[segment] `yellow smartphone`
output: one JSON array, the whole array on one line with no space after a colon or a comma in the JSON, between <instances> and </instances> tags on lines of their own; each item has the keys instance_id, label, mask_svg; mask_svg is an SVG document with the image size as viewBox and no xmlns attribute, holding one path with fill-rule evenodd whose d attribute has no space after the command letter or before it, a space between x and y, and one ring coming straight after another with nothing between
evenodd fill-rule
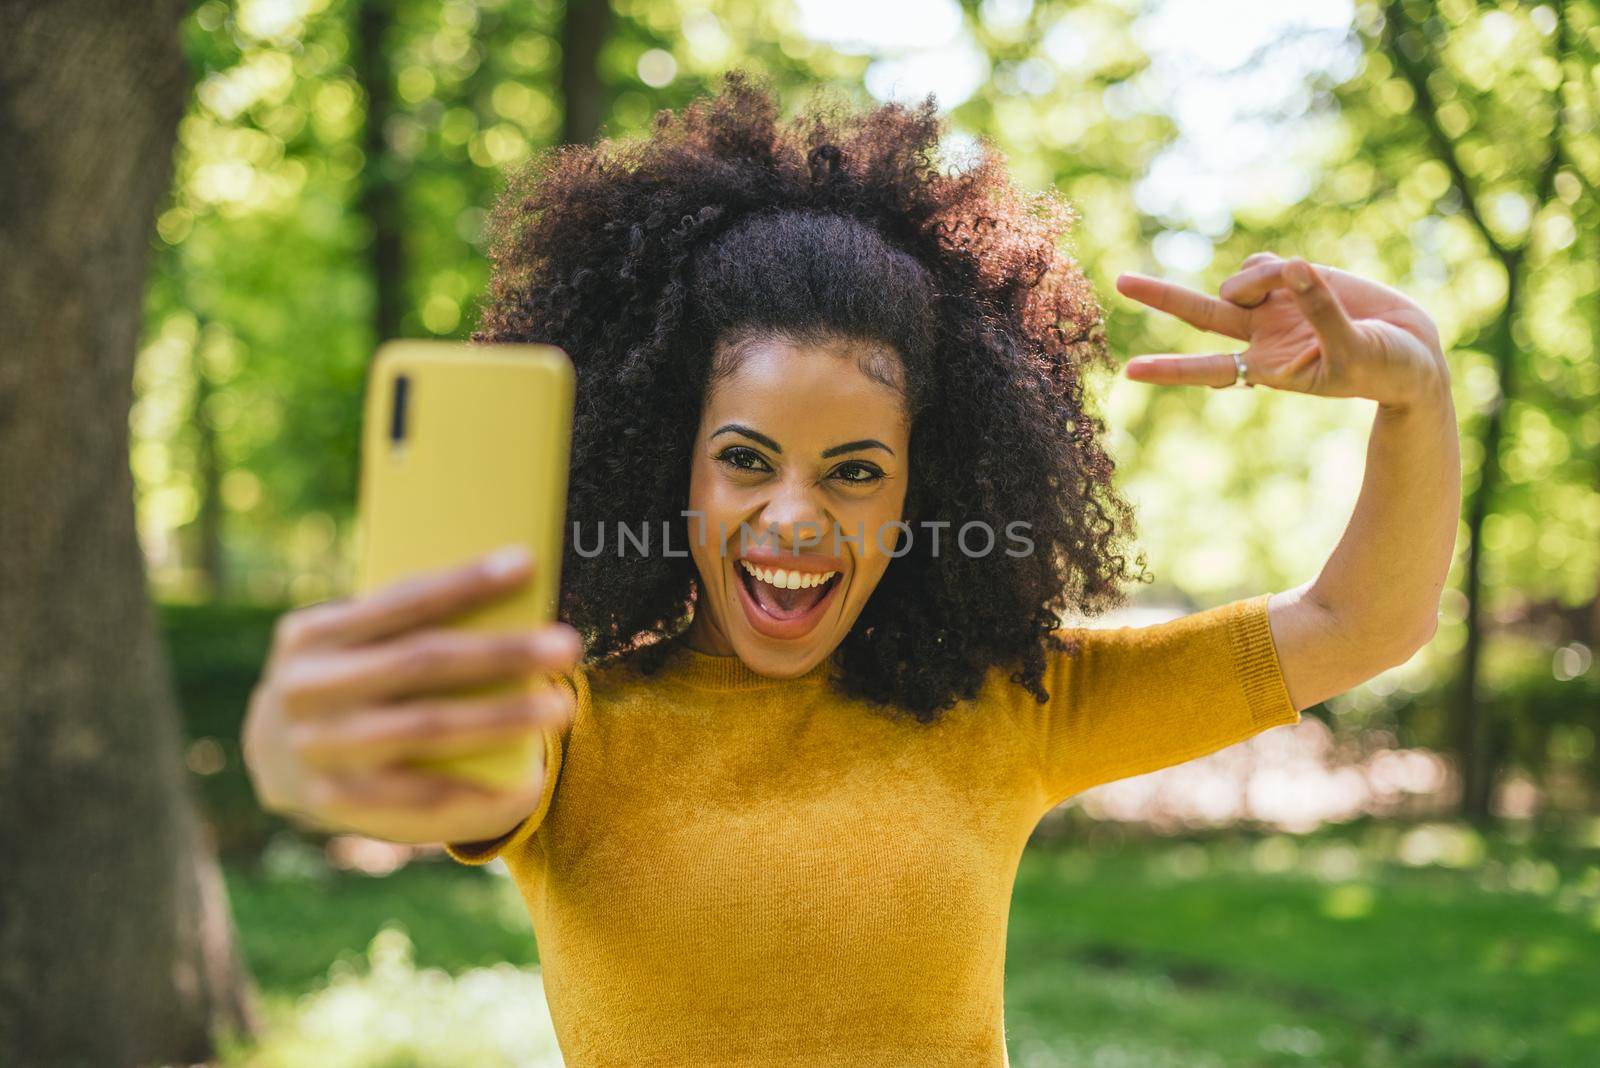
<instances>
[{"instance_id":1,"label":"yellow smartphone","mask_svg":"<svg viewBox=\"0 0 1600 1068\"><path fill-rule=\"evenodd\" d=\"M475 345L461 342L395 341L381 346L370 368L364 412L358 522L358 591L366 593L410 575L464 563L513 542L528 547L534 562L534 579L513 595L453 620L450 625L487 630L529 629L555 619L565 511L574 386L573 365L559 348L541 345ZM537 736L522 744L412 765L492 786L521 781L542 751Z\"/></svg>"}]
</instances>

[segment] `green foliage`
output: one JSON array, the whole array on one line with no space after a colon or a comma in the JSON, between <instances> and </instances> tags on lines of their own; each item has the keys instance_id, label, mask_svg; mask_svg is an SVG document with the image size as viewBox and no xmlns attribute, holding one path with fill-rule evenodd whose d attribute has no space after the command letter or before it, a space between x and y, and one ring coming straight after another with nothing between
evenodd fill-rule
<instances>
[{"instance_id":1,"label":"green foliage","mask_svg":"<svg viewBox=\"0 0 1600 1068\"><path fill-rule=\"evenodd\" d=\"M466 337L489 272L482 223L507 171L558 142L560 5L499 0L401 0L362 7L351 0L296 0L290 3L210 0L195 7L184 28L196 88L180 136L174 191L157 224L157 254L132 425L142 533L158 589L174 599L199 599L219 593L269 601L319 599L348 587L361 392L366 360L376 344L373 187L393 191L403 336ZM645 133L656 109L680 106L706 89L729 63L750 63L789 92L829 77L811 62L791 58L774 42L787 36L783 15L758 4L695 5L692 17L672 6L621 3L601 62L610 114L604 132L625 136ZM358 14L381 13L380 90L390 102L375 158L370 160ZM673 78L654 88L640 79L642 56L652 51L672 58ZM221 512L221 532L206 529L201 513L209 503ZM832 66L855 81L862 63L844 56Z\"/></svg>"},{"instance_id":2,"label":"green foliage","mask_svg":"<svg viewBox=\"0 0 1600 1068\"><path fill-rule=\"evenodd\" d=\"M168 606L161 610L162 629L173 662L174 680L183 720L187 761L197 798L220 851L232 856L257 854L285 823L260 809L241 757L240 731L251 691L260 675L278 610L255 606Z\"/></svg>"},{"instance_id":3,"label":"green foliage","mask_svg":"<svg viewBox=\"0 0 1600 1068\"><path fill-rule=\"evenodd\" d=\"M1594 605L1600 582L1600 366L1594 346L1600 330L1600 217L1594 70L1600 6L1587 2L1546 6L1392 3L1363 9L1356 28L1363 58L1355 77L1327 89L1336 124L1320 180L1304 203L1281 215L1259 214L1241 234L1242 244L1277 243L1311 254L1324 247L1344 247L1362 258L1354 265L1397 281L1434 313L1450 356L1464 435L1463 459L1469 518L1478 503L1488 510L1480 533L1465 524L1452 588L1443 599L1440 632L1400 693L1359 695L1350 705L1397 718L1414 742L1446 745L1445 688L1459 686L1459 656L1469 640L1468 552L1477 533L1482 588L1476 613L1492 642L1478 671L1476 691L1491 709L1489 747L1556 783L1574 767L1559 751L1591 747L1600 723L1592 673L1561 671L1559 647L1575 639L1592 646L1595 625L1573 626L1572 610ZM1497 636L1490 629L1498 620L1523 624ZM1490 424L1497 411L1503 419L1503 435Z\"/></svg>"},{"instance_id":4,"label":"green foliage","mask_svg":"<svg viewBox=\"0 0 1600 1068\"><path fill-rule=\"evenodd\" d=\"M1470 492L1481 478L1486 419L1507 394L1501 477L1480 537L1488 643L1480 673L1483 695L1510 710L1536 689L1542 736L1499 721L1499 737L1520 764L1553 752L1591 752L1600 727L1591 621L1600 572L1600 135L1597 117L1600 4L1361 4L1351 26L1283 34L1232 71L1182 72L1199 92L1256 69L1290 70L1251 113L1304 180L1287 184L1244 168L1229 184L1230 203L1199 218L1170 197L1172 152L1190 138L1179 118L1189 84L1156 67L1151 43L1177 3L961 3L961 40L983 71L975 92L950 110L952 166L972 137L995 141L1025 185L1060 189L1081 214L1072 246L1106 303L1113 352L1200 351L1224 344L1121 301L1111 287L1116 273L1135 269L1214 287L1251 251L1299 253L1404 286L1436 315L1451 353ZM174 193L161 214L132 429L140 524L157 589L166 599L304 603L348 590L361 384L375 337L374 189L393 200L401 334L465 337L488 273L482 219L506 173L559 138L561 4L544 1L205 0L184 24L196 89L181 128ZM1155 582L1142 597L1195 606L1308 580L1338 537L1359 484L1371 406L1245 391L1156 389L1108 376L1098 390ZM613 0L614 22L600 57L606 135L643 136L657 109L682 106L736 65L770 76L793 111L820 87L865 103L879 62L864 49L807 38L794 2ZM1423 655L1333 704L1341 723L1397 731L1402 743L1445 746L1468 614L1461 561L1445 594L1440 635ZM1503 339L1495 324L1509 287L1508 256L1515 258L1523 306ZM376 64L364 63L362 14L383 16ZM369 89L390 101L375 138L367 131Z\"/></svg>"},{"instance_id":5,"label":"green foliage","mask_svg":"<svg viewBox=\"0 0 1600 1068\"><path fill-rule=\"evenodd\" d=\"M1361 73L1337 90L1342 133L1318 195L1297 225L1330 240L1363 236L1374 266L1400 281L1434 313L1453 357L1458 403L1470 435L1503 392L1511 394L1503 486L1484 530L1490 612L1512 612L1544 599L1573 604L1594 597L1600 571L1600 366L1594 346L1600 327L1600 207L1592 193L1596 143L1593 67L1600 6L1567 3L1559 26L1552 8L1446 4L1403 26L1369 19L1362 28L1367 51ZM1507 295L1509 254L1521 258L1526 300L1507 340L1491 332ZM1425 57L1432 69L1418 67L1427 99L1420 99L1407 72L1407 57ZM1469 491L1482 465L1482 451L1469 448L1464 458ZM1464 605L1448 602L1446 619L1460 620ZM1495 363L1504 362L1504 382L1496 380Z\"/></svg>"}]
</instances>

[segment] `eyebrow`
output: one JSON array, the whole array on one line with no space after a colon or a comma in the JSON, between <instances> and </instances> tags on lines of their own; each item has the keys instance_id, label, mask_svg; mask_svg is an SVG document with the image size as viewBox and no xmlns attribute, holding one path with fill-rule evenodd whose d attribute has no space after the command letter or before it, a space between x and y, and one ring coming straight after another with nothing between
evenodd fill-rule
<instances>
[{"instance_id":1,"label":"eyebrow","mask_svg":"<svg viewBox=\"0 0 1600 1068\"><path fill-rule=\"evenodd\" d=\"M734 423L728 423L719 428L710 435L711 440L725 433L735 433L749 438L770 449L774 452L781 454L783 450L774 440L745 425Z\"/></svg>"},{"instance_id":2,"label":"eyebrow","mask_svg":"<svg viewBox=\"0 0 1600 1068\"><path fill-rule=\"evenodd\" d=\"M711 440L725 433L735 433L751 439L780 455L783 449L776 441L743 424L729 423L720 427L710 435ZM880 449L894 456L893 450L878 439L860 439L828 448L821 453L821 458L828 458L845 453L873 449Z\"/></svg>"},{"instance_id":3,"label":"eyebrow","mask_svg":"<svg viewBox=\"0 0 1600 1068\"><path fill-rule=\"evenodd\" d=\"M822 458L827 458L848 452L859 451L876 448L894 455L893 450L883 443L875 439L864 439L850 442L829 448L821 453Z\"/></svg>"}]
</instances>

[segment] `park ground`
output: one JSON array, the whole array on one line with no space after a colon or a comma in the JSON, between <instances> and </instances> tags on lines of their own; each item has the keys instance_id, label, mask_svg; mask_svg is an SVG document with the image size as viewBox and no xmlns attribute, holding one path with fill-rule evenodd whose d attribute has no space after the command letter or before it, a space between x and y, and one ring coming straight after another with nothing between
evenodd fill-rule
<instances>
[{"instance_id":1,"label":"park ground","mask_svg":"<svg viewBox=\"0 0 1600 1068\"><path fill-rule=\"evenodd\" d=\"M1009 1054L1015 1068L1244 1068L1248 1066L1542 1066L1568 1068L1600 1063L1600 820L1540 831L1513 828L1488 839L1463 825L1358 823L1298 836L1233 832L1176 838L1152 837L1122 826L1061 821L1037 834L1019 869L1008 938L1006 999ZM267 1027L259 1044L233 1047L227 1063L252 1068L422 1068L560 1065L538 981L536 947L516 891L505 874L422 858L382 877L337 870L306 844L284 839L252 866L229 868L228 882L246 954L260 988Z\"/></svg>"}]
</instances>

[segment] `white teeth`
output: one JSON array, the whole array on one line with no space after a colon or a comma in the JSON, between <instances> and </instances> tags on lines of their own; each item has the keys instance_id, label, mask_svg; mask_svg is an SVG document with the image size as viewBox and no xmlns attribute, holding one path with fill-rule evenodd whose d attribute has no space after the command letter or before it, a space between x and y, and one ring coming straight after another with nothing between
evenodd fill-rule
<instances>
[{"instance_id":1,"label":"white teeth","mask_svg":"<svg viewBox=\"0 0 1600 1068\"><path fill-rule=\"evenodd\" d=\"M838 572L808 573L795 570L760 568L747 561L739 561L749 573L761 581L778 588L791 589L813 588L830 580Z\"/></svg>"}]
</instances>

